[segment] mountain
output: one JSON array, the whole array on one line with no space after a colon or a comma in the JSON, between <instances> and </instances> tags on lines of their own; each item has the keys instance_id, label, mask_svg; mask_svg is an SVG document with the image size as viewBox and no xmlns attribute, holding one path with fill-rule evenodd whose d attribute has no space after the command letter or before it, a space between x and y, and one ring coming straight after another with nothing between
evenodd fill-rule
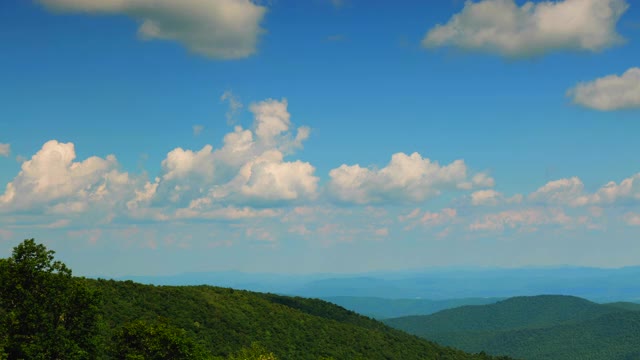
<instances>
[{"instance_id":1,"label":"mountain","mask_svg":"<svg viewBox=\"0 0 640 360\"><path fill-rule=\"evenodd\" d=\"M390 318L414 315L428 315L443 310L468 305L480 305L491 304L503 299L501 298L470 298L441 300L419 299L390 299L375 297L366 297L338 296L336 297L324 297L322 299L369 317L377 319L386 319Z\"/></svg>"},{"instance_id":2,"label":"mountain","mask_svg":"<svg viewBox=\"0 0 640 360\"><path fill-rule=\"evenodd\" d=\"M204 284L256 291L308 297L323 298L340 296L373 297L393 299L414 299L418 298L436 300L475 298L503 298L515 296L531 296L541 294L559 294L576 296L599 302L628 301L640 301L640 267L630 267L611 269L576 267L555 267L553 268L515 268L511 269L491 268L455 268L427 269L414 271L378 272L359 274L319 274L297 275L273 274L253 274L237 272L199 273L182 274L171 276L130 276L119 279L158 285L197 285Z\"/></svg>"},{"instance_id":3,"label":"mountain","mask_svg":"<svg viewBox=\"0 0 640 360\"><path fill-rule=\"evenodd\" d=\"M354 359L487 359L484 355L473 355L438 345L394 329L376 321L322 300L292 297L207 286L158 286L138 284L131 281L97 280L87 280L89 286L98 291L103 299L102 308L104 322L100 343L107 343L124 324L139 320L153 322L159 319L183 331L214 356L228 356L256 342L273 353L280 359L317 359L321 358Z\"/></svg>"},{"instance_id":4,"label":"mountain","mask_svg":"<svg viewBox=\"0 0 640 360\"><path fill-rule=\"evenodd\" d=\"M640 359L640 311L628 310L636 305L627 303L597 304L577 297L567 296L544 295L540 296L512 298L489 305L469 306L446 310L428 316L413 316L384 320L386 324L444 345L452 346L471 352L483 351L496 355L500 354L527 359Z\"/></svg>"},{"instance_id":5,"label":"mountain","mask_svg":"<svg viewBox=\"0 0 640 360\"><path fill-rule=\"evenodd\" d=\"M605 305L614 307L627 310L634 311L640 311L640 303L630 302L614 302L612 303L606 303Z\"/></svg>"}]
</instances>

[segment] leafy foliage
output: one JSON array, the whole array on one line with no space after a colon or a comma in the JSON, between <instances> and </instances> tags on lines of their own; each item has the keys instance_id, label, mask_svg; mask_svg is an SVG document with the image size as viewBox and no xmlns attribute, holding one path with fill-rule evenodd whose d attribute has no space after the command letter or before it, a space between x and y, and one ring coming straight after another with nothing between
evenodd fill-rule
<instances>
[{"instance_id":1,"label":"leafy foliage","mask_svg":"<svg viewBox=\"0 0 640 360\"><path fill-rule=\"evenodd\" d=\"M48 250L41 244L36 244L32 238L18 245L13 251L12 257L0 260L0 321L4 336L0 336L0 353L4 352L8 359L87 359L95 357L95 348L94 337L98 315L98 296L83 285L82 281L72 277L71 271L63 263L54 260L54 251Z\"/></svg>"},{"instance_id":2,"label":"leafy foliage","mask_svg":"<svg viewBox=\"0 0 640 360\"><path fill-rule=\"evenodd\" d=\"M205 358L205 354L199 347L187 334L185 330L176 328L163 321L153 324L148 323L144 321L135 321L123 325L114 337L112 355L118 359L137 360L158 360L171 359L175 360L200 359Z\"/></svg>"}]
</instances>

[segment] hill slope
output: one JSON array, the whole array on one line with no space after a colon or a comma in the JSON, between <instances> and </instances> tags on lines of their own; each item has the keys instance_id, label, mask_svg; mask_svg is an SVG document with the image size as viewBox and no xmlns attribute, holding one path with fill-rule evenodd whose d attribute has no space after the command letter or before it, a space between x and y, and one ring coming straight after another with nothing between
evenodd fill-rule
<instances>
[{"instance_id":1,"label":"hill slope","mask_svg":"<svg viewBox=\"0 0 640 360\"><path fill-rule=\"evenodd\" d=\"M620 304L608 305L596 304L580 298L565 296L536 296L511 298L491 305L477 306L468 306L443 311L427 316L419 316L391 319L384 321L389 325L437 342L469 351L485 351L491 354L503 354L528 359L635 359L640 357L640 312L626 310Z\"/></svg>"},{"instance_id":2,"label":"hill slope","mask_svg":"<svg viewBox=\"0 0 640 360\"><path fill-rule=\"evenodd\" d=\"M392 299L373 297L337 296L335 297L324 297L322 299L359 313L368 316L378 319L385 319L405 316L420 315L428 315L443 310L468 305L484 305L494 303L503 299L499 298L468 298L441 300L419 299Z\"/></svg>"},{"instance_id":3,"label":"hill slope","mask_svg":"<svg viewBox=\"0 0 640 360\"><path fill-rule=\"evenodd\" d=\"M128 322L141 319L153 322L162 317L173 326L183 329L214 356L226 356L249 346L253 342L258 342L281 359L317 359L321 357L340 359L482 359L483 355L470 355L457 350L443 347L391 328L381 323L321 300L289 297L206 286L175 287L143 285L135 283L99 280L88 280L90 286L97 288L104 298L102 307L106 324L101 335L106 343L116 329Z\"/></svg>"}]
</instances>

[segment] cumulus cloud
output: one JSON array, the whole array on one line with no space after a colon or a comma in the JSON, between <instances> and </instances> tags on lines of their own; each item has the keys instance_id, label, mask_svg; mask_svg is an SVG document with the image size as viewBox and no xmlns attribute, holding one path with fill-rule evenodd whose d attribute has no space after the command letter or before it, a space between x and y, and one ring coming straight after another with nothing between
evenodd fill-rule
<instances>
[{"instance_id":1,"label":"cumulus cloud","mask_svg":"<svg viewBox=\"0 0 640 360\"><path fill-rule=\"evenodd\" d=\"M248 0L217 0L213 1L193 0L73 0L38 0L46 7L55 12L84 13L94 14L125 15L135 19L141 24L138 31L141 38L177 41L181 43L192 52L216 59L234 59L247 57L255 53L259 36L265 31L259 26L267 9Z\"/></svg>"},{"instance_id":2,"label":"cumulus cloud","mask_svg":"<svg viewBox=\"0 0 640 360\"><path fill-rule=\"evenodd\" d=\"M313 175L315 170L313 166L306 162L297 161L291 162L284 162L282 154L278 151L272 151L267 153L263 156L245 165L241 171L241 176L244 176L245 180L241 188L242 194L252 198L270 200L293 200L304 197L309 198L314 197L317 189L318 178Z\"/></svg>"},{"instance_id":3,"label":"cumulus cloud","mask_svg":"<svg viewBox=\"0 0 640 360\"><path fill-rule=\"evenodd\" d=\"M591 205L603 205L626 201L636 201L640 200L640 173L627 178L618 183L611 181L606 184L593 193L588 193L584 191L584 186L582 182L579 178L575 177L556 180L549 182L528 196L530 201L552 204L574 206L572 207Z\"/></svg>"},{"instance_id":4,"label":"cumulus cloud","mask_svg":"<svg viewBox=\"0 0 640 360\"><path fill-rule=\"evenodd\" d=\"M116 157L110 154L104 158L93 156L77 162L74 143L63 143L53 140L45 143L37 153L23 162L21 171L0 194L0 212L24 211L55 215L59 218L66 215L86 217L90 211L101 217L101 222L109 222L119 216L140 220L165 221L200 218L230 220L278 216L280 210L267 208L316 199L319 179L312 164L299 160L286 160L287 156L300 148L311 132L305 127L294 128L286 100L267 100L252 104L250 109L254 116L254 124L248 129L238 126L224 136L222 147L216 149L210 144L194 150L179 147L169 151L161 163L162 172L154 180L147 180L146 174L132 176L120 170Z\"/></svg>"},{"instance_id":5,"label":"cumulus cloud","mask_svg":"<svg viewBox=\"0 0 640 360\"><path fill-rule=\"evenodd\" d=\"M311 164L299 160L289 161L284 158L300 147L309 134L308 128L302 127L295 129L292 125L287 100L267 100L251 104L250 109L254 116L254 122L250 130L236 125L233 131L225 135L222 146L216 150L210 145L206 145L200 150L177 148L169 152L162 162L163 173L158 183L147 183L145 191L141 190L136 191L136 199L127 204L130 209L136 209L139 215L159 219L166 217L197 217L210 218L214 216L225 216L218 211L225 206L249 206L266 207L316 198L319 179L315 175L315 169ZM170 210L158 211L141 210L140 204L166 204L167 200L181 211L172 214ZM151 201L147 200L144 194L152 194Z\"/></svg>"},{"instance_id":6,"label":"cumulus cloud","mask_svg":"<svg viewBox=\"0 0 640 360\"><path fill-rule=\"evenodd\" d=\"M61 143L55 140L51 140L43 145L41 149L29 160L24 162L19 173L12 181L7 184L4 194L0 195L0 211L32 210L37 209L59 213L69 213L85 211L91 203L107 203L122 195L125 190L130 186L130 180L128 174L117 170L118 163L114 155L109 155L105 158L93 156L79 162L74 161L76 157L74 143Z\"/></svg>"},{"instance_id":7,"label":"cumulus cloud","mask_svg":"<svg viewBox=\"0 0 640 360\"><path fill-rule=\"evenodd\" d=\"M191 150L185 150L181 148L177 148L169 152L166 157L162 162L162 167L164 171L163 179L166 181L177 179L183 179L187 177L200 176L206 179L212 179L214 170L213 168L212 153L213 147L210 145L206 145L199 151L195 152Z\"/></svg>"},{"instance_id":8,"label":"cumulus cloud","mask_svg":"<svg viewBox=\"0 0 640 360\"><path fill-rule=\"evenodd\" d=\"M613 181L609 182L603 186L596 192L590 196L590 203L595 204L610 204L621 201L636 201L640 200L640 173L622 180L619 184Z\"/></svg>"},{"instance_id":9,"label":"cumulus cloud","mask_svg":"<svg viewBox=\"0 0 640 360\"><path fill-rule=\"evenodd\" d=\"M571 97L574 103L589 108L604 111L609 111L621 109L640 108L640 68L635 67L628 70L620 76L616 75L611 75L596 79L592 81L579 83L573 88L567 91L567 96Z\"/></svg>"},{"instance_id":10,"label":"cumulus cloud","mask_svg":"<svg viewBox=\"0 0 640 360\"><path fill-rule=\"evenodd\" d=\"M581 180L577 177L572 177L551 181L538 189L529 195L529 201L558 204L573 206L580 206L588 204L590 200L583 192L584 186Z\"/></svg>"},{"instance_id":11,"label":"cumulus cloud","mask_svg":"<svg viewBox=\"0 0 640 360\"><path fill-rule=\"evenodd\" d=\"M514 0L483 0L476 2L467 0L461 12L452 16L446 24L440 24L429 30L422 41L422 45L427 48L446 46L453 46L467 50L488 52L510 57L525 57L539 55L558 50L598 51L622 42L623 38L615 31L616 23L629 6L625 0L576 0L528 2L518 6Z\"/></svg>"},{"instance_id":12,"label":"cumulus cloud","mask_svg":"<svg viewBox=\"0 0 640 360\"><path fill-rule=\"evenodd\" d=\"M408 155L404 153L395 153L388 165L381 169L364 168L359 165L343 165L330 171L330 180L328 186L329 192L337 201L360 204L400 201L405 202L419 202L439 194L442 190L460 188L467 189L473 187L474 179L470 182L467 176L467 168L463 160L457 160L448 165L443 166L438 163L422 157L418 152ZM474 177L484 185L494 182L484 175L478 178Z\"/></svg>"},{"instance_id":13,"label":"cumulus cloud","mask_svg":"<svg viewBox=\"0 0 640 360\"><path fill-rule=\"evenodd\" d=\"M10 144L6 143L0 143L0 156L4 157L8 157L10 153Z\"/></svg>"},{"instance_id":14,"label":"cumulus cloud","mask_svg":"<svg viewBox=\"0 0 640 360\"><path fill-rule=\"evenodd\" d=\"M496 205L503 199L503 195L495 190L490 189L488 190L483 190L477 191L471 194L471 201L472 205L476 206L481 205Z\"/></svg>"}]
</instances>

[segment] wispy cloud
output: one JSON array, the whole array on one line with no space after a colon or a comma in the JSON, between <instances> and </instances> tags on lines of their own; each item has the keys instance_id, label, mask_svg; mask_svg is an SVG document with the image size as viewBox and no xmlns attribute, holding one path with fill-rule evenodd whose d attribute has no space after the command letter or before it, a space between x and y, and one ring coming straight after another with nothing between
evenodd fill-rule
<instances>
[{"instance_id":1,"label":"wispy cloud","mask_svg":"<svg viewBox=\"0 0 640 360\"><path fill-rule=\"evenodd\" d=\"M226 113L227 123L232 124L236 122L235 118L240 111L243 107L242 103L237 96L234 95L232 91L228 90L221 95L220 100L222 102L227 102L229 107Z\"/></svg>"},{"instance_id":2,"label":"wispy cloud","mask_svg":"<svg viewBox=\"0 0 640 360\"><path fill-rule=\"evenodd\" d=\"M193 125L192 128L194 137L195 136L199 136L202 132L204 130L204 126L202 125Z\"/></svg>"},{"instance_id":3,"label":"wispy cloud","mask_svg":"<svg viewBox=\"0 0 640 360\"><path fill-rule=\"evenodd\" d=\"M0 156L4 157L8 157L10 153L10 144L6 143L0 143Z\"/></svg>"},{"instance_id":4,"label":"wispy cloud","mask_svg":"<svg viewBox=\"0 0 640 360\"><path fill-rule=\"evenodd\" d=\"M344 41L347 39L345 35L341 34L335 34L333 35L327 36L326 40L332 42L337 42Z\"/></svg>"}]
</instances>

